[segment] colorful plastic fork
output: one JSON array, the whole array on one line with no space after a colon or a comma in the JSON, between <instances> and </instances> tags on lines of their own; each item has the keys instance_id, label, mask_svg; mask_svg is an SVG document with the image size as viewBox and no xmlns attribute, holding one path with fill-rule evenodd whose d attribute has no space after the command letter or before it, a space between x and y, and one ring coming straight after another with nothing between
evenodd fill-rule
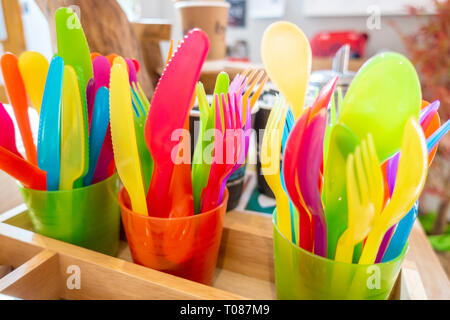
<instances>
[{"instance_id":1,"label":"colorful plastic fork","mask_svg":"<svg viewBox=\"0 0 450 320\"><path fill-rule=\"evenodd\" d=\"M285 121L287 114L287 105L278 98L270 114L263 139L261 153L261 165L264 176L268 184L275 196L277 204L277 222L279 230L287 239L292 240L292 230L291 226L293 222L291 218L289 203L289 199L283 188L281 180L280 171L281 147Z\"/></svg>"},{"instance_id":2,"label":"colorful plastic fork","mask_svg":"<svg viewBox=\"0 0 450 320\"><path fill-rule=\"evenodd\" d=\"M381 212L384 200L384 181L378 158L372 136L369 134L368 139L363 141L356 149L354 154L352 154L348 157L346 169L348 202L348 221L346 230L339 239L336 250L335 260L341 262L348 263L352 263L354 247L366 238L372 227L374 219Z\"/></svg>"},{"instance_id":3,"label":"colorful plastic fork","mask_svg":"<svg viewBox=\"0 0 450 320\"><path fill-rule=\"evenodd\" d=\"M359 262L361 264L372 264L374 263L385 232L394 225L398 223L409 211L417 200L424 186L427 174L428 166L428 153L425 138L422 129L417 121L412 117L406 124L403 137L399 167L397 176L396 187L392 196L391 200L380 215L376 217L374 222L373 227L368 236Z\"/></svg>"},{"instance_id":4,"label":"colorful plastic fork","mask_svg":"<svg viewBox=\"0 0 450 320\"><path fill-rule=\"evenodd\" d=\"M28 51L21 54L18 61L19 67L26 89L32 105L37 111L39 114L40 112L45 85L47 75L49 67L49 63L45 57L41 54L37 52L32 52Z\"/></svg>"},{"instance_id":5,"label":"colorful plastic fork","mask_svg":"<svg viewBox=\"0 0 450 320\"><path fill-rule=\"evenodd\" d=\"M47 172L47 191L57 191L59 187L60 173L60 139L61 117L61 102L64 67L64 62L61 57L55 56L52 60L50 65L45 87L40 116L37 155L39 168Z\"/></svg>"},{"instance_id":6,"label":"colorful plastic fork","mask_svg":"<svg viewBox=\"0 0 450 320\"><path fill-rule=\"evenodd\" d=\"M16 56L10 53L5 53L1 59L1 67L9 102L13 108L16 120L18 124L20 133L25 147L26 159L32 163L37 165L37 153L33 138L29 118L28 107L28 100L27 95L18 64L18 60Z\"/></svg>"},{"instance_id":7,"label":"colorful plastic fork","mask_svg":"<svg viewBox=\"0 0 450 320\"><path fill-rule=\"evenodd\" d=\"M202 194L202 201L201 212L207 212L217 207L222 200L220 197L220 187L226 178L236 165L241 148L242 124L239 115L236 115L230 102L226 99L224 94L221 94L221 104L218 95L215 96L215 105L216 127L214 145L214 156L208 183ZM222 105L225 122L225 127L221 126L219 105Z\"/></svg>"},{"instance_id":8,"label":"colorful plastic fork","mask_svg":"<svg viewBox=\"0 0 450 320\"><path fill-rule=\"evenodd\" d=\"M84 117L83 107L80 96L77 77L75 70L70 66L65 66L64 70L62 94L61 141L61 167L59 190L70 190L74 188L82 187L82 181L76 183L74 182L83 177L87 173L89 163L85 162L86 157L85 153L88 148L86 144L87 138L85 136L87 124Z\"/></svg>"},{"instance_id":9,"label":"colorful plastic fork","mask_svg":"<svg viewBox=\"0 0 450 320\"><path fill-rule=\"evenodd\" d=\"M8 113L5 109L2 103L0 103L0 126L1 130L0 137L0 146L15 154L17 157L23 158L17 149L15 131L14 124L11 118Z\"/></svg>"},{"instance_id":10,"label":"colorful plastic fork","mask_svg":"<svg viewBox=\"0 0 450 320\"><path fill-rule=\"evenodd\" d=\"M179 142L171 139L174 130L183 129L191 107L192 98L195 90L195 86L199 79L201 70L209 49L209 40L206 34L197 28L187 34L167 66L156 88L146 123L145 134L147 145L154 160L154 169L147 197L147 202L150 216L165 217L169 215L167 203L171 203L168 197L174 164L171 153Z\"/></svg>"}]
</instances>

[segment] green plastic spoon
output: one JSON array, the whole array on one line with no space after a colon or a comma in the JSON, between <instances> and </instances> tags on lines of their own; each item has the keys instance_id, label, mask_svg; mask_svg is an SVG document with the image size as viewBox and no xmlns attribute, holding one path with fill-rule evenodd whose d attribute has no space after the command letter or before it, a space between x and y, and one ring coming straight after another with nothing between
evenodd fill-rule
<instances>
[{"instance_id":1,"label":"green plastic spoon","mask_svg":"<svg viewBox=\"0 0 450 320\"><path fill-rule=\"evenodd\" d=\"M379 159L382 163L397 152L401 145L403 133L406 123L412 115L419 120L422 100L421 87L417 73L410 61L405 57L399 54L391 52L387 52L376 55L364 64L353 81L345 97L343 106L340 112L339 120L350 128L359 139L364 139L371 132L373 136Z\"/></svg>"}]
</instances>

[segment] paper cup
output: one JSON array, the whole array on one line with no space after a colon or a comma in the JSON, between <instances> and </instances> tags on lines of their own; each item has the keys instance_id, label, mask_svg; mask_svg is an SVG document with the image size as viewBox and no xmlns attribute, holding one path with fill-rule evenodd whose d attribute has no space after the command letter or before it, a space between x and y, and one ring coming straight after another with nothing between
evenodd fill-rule
<instances>
[{"instance_id":1,"label":"paper cup","mask_svg":"<svg viewBox=\"0 0 450 320\"><path fill-rule=\"evenodd\" d=\"M230 4L224 1L178 1L174 4L176 9L180 11L182 23L183 33L185 34L194 28L199 28L206 32L210 41L210 48L207 60L223 60L226 56L226 33L228 22L228 15Z\"/></svg>"}]
</instances>

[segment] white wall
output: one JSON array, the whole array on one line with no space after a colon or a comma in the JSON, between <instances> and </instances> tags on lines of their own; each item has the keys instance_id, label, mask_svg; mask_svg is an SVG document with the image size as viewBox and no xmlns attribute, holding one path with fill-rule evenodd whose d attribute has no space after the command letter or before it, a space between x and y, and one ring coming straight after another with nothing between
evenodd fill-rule
<instances>
[{"instance_id":1,"label":"white wall","mask_svg":"<svg viewBox=\"0 0 450 320\"><path fill-rule=\"evenodd\" d=\"M401 39L391 26L390 22L395 22L404 33L411 33L417 30L426 17L422 17L418 18L405 16L386 16L381 18L381 29L372 31L368 30L366 25L367 17L306 17L303 13L303 7L302 0L286 0L286 13L284 19L292 22L298 25L306 34L310 38L316 33L323 30L339 30L352 29L363 32L367 32L370 36L367 53L369 56L374 54L381 49L387 49L404 53L405 51ZM267 19L259 20L251 20L248 16L248 9L247 12L247 24L246 28L229 28L227 37L231 40L237 40L244 39L249 43L250 55L253 62L260 62L260 51L259 47L262 35L265 29L268 25L276 20ZM144 17L163 18L170 19L174 22L173 39L181 39L181 31L178 12L176 13L171 0L142 0L142 13Z\"/></svg>"}]
</instances>

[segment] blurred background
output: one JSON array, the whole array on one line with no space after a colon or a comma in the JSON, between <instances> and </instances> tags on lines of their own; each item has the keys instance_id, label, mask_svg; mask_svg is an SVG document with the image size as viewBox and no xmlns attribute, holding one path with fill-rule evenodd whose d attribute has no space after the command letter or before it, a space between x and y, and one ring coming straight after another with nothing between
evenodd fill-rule
<instances>
[{"instance_id":1,"label":"blurred background","mask_svg":"<svg viewBox=\"0 0 450 320\"><path fill-rule=\"evenodd\" d=\"M136 58L141 63L139 77L147 95L151 98L155 86L163 69L172 39L176 44L190 28L199 27L208 32L211 42L211 49L200 79L209 93L213 90L216 76L223 69L233 76L250 66L261 68L260 42L264 31L273 21L288 20L298 25L309 38L313 52L313 73L310 80L310 99L333 75L339 75L341 79L339 85L345 92L355 73L367 59L379 52L388 50L402 53L409 57L418 71L423 87L424 99L431 101L441 100L440 116L444 123L450 116L450 0L226 0L181 1L161 0L0 0L0 51L18 54L25 50L38 51L50 59L55 51L55 37L52 33L53 13L59 6L71 6L79 14L87 36L91 51L106 55L112 53ZM421 200L421 221L429 235L433 247L439 252L445 268L449 274L450 231L448 225L450 214L450 138L446 137L442 142L434 163L430 171L426 189ZM236 200L245 210L254 199L254 206L270 208L273 204L264 181L257 176L254 180L256 192ZM264 128L276 89L269 82L264 91L254 121L256 128ZM0 101L7 103L7 99L0 78ZM0 200L0 212L10 208L3 208ZM242 177L241 186L248 182ZM5 194L10 198L16 195Z\"/></svg>"}]
</instances>

